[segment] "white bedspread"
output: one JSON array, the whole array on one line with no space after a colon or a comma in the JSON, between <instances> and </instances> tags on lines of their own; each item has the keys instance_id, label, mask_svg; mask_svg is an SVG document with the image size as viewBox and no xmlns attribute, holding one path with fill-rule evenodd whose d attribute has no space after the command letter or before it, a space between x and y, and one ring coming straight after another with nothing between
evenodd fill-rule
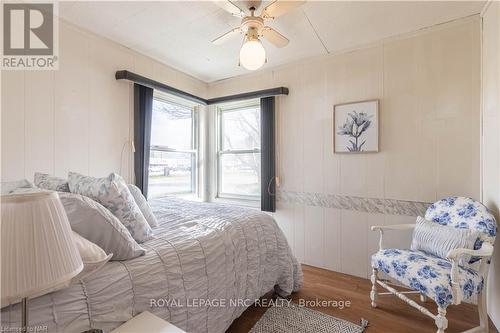
<instances>
[{"instance_id":1,"label":"white bedspread","mask_svg":"<svg viewBox=\"0 0 500 333\"><path fill-rule=\"evenodd\" d=\"M283 234L271 216L255 210L225 205L198 203L168 197L151 201L152 207L161 225L154 229L155 237L142 245L147 249L147 255L130 260L109 262L98 273L65 289L30 300L30 324L34 326L47 327L48 332L81 332L90 328L99 328L107 332L141 312L147 310L189 332L223 333L251 302L275 288L282 294L288 294L299 289L303 281L302 271L291 251ZM2 328L19 326L21 312L18 304L2 308Z\"/></svg>"}]
</instances>

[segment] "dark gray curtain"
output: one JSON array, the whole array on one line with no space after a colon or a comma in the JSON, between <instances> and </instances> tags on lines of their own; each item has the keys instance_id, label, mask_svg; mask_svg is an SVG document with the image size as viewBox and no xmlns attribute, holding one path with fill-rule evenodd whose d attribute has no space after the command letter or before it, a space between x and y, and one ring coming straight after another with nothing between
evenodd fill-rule
<instances>
[{"instance_id":1,"label":"dark gray curtain","mask_svg":"<svg viewBox=\"0 0 500 333\"><path fill-rule=\"evenodd\" d=\"M134 84L134 136L135 152L134 157L135 179L135 183L147 199L148 192L148 178L150 151L151 129L152 114L153 94L153 89L138 84Z\"/></svg>"},{"instance_id":2,"label":"dark gray curtain","mask_svg":"<svg viewBox=\"0 0 500 333\"><path fill-rule=\"evenodd\" d=\"M275 97L266 97L260 99L261 137L261 211L276 212L276 198L275 169Z\"/></svg>"}]
</instances>

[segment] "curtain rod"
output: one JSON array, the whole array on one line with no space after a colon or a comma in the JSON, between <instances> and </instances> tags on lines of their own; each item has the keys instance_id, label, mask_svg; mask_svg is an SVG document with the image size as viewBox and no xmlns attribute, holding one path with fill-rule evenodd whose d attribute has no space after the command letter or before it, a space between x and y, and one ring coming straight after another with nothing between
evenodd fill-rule
<instances>
[{"instance_id":1,"label":"curtain rod","mask_svg":"<svg viewBox=\"0 0 500 333\"><path fill-rule=\"evenodd\" d=\"M162 83L140 75L126 70L120 70L115 73L116 80L126 80L145 86L165 92L203 105L209 105L232 101L242 100L246 99L259 98L282 95L289 95L289 89L285 87L280 87L255 91L232 95L208 99L205 99L178 89Z\"/></svg>"},{"instance_id":2,"label":"curtain rod","mask_svg":"<svg viewBox=\"0 0 500 333\"><path fill-rule=\"evenodd\" d=\"M191 101L205 105L207 105L207 100L202 98L175 88L159 82L129 71L125 70L120 70L115 73L116 80L127 80L144 86L166 92L176 96L184 98Z\"/></svg>"}]
</instances>

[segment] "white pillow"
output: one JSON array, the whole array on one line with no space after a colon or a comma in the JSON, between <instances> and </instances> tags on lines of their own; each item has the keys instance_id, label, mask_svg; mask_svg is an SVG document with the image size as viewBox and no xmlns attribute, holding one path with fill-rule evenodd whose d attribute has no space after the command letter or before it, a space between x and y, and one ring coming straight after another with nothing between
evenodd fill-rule
<instances>
[{"instance_id":1,"label":"white pillow","mask_svg":"<svg viewBox=\"0 0 500 333\"><path fill-rule=\"evenodd\" d=\"M118 175L114 173L105 178L97 178L86 176L73 172L69 172L68 177L69 188L71 192L86 196L98 202L111 211L129 231L132 236L137 242L141 243L151 238L153 234L152 230L134 199L124 180Z\"/></svg>"},{"instance_id":2,"label":"white pillow","mask_svg":"<svg viewBox=\"0 0 500 333\"><path fill-rule=\"evenodd\" d=\"M129 184L127 185L136 202L144 216L146 220L151 227L155 227L158 226L158 222L152 211L152 210L146 199L139 188L133 184Z\"/></svg>"},{"instance_id":3,"label":"white pillow","mask_svg":"<svg viewBox=\"0 0 500 333\"><path fill-rule=\"evenodd\" d=\"M478 231L467 229L462 229L451 226L443 225L434 222L428 221L419 216L417 219L413 235L411 246L411 250L418 250L438 257L443 259L447 259L447 255L450 250L459 248L474 249L474 244L480 235ZM463 266L466 266L470 259L470 256L462 255L458 263Z\"/></svg>"},{"instance_id":4,"label":"white pillow","mask_svg":"<svg viewBox=\"0 0 500 333\"><path fill-rule=\"evenodd\" d=\"M107 255L100 247L81 236L77 233L73 231L73 239L76 245L82 259L84 266L83 270L73 279L73 281L85 278L92 274L96 272L106 264L111 258L113 254Z\"/></svg>"}]
</instances>

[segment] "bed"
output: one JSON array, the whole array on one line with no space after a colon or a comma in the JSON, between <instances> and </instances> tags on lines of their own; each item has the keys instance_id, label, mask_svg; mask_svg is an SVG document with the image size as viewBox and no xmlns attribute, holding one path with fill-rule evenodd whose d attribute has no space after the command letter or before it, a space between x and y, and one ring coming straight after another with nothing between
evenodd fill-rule
<instances>
[{"instance_id":1,"label":"bed","mask_svg":"<svg viewBox=\"0 0 500 333\"><path fill-rule=\"evenodd\" d=\"M109 262L97 273L62 290L30 300L29 326L37 326L49 332L82 332L91 328L98 328L107 332L140 313L147 310L188 332L224 332L230 325L252 302L273 289L283 296L300 289L303 279L301 268L291 251L283 234L271 216L257 210L219 204L197 203L170 197L151 200L151 206L160 223L155 230L155 237L141 245L147 249L146 255L130 260ZM2 328L19 326L21 313L19 304L3 307L1 314Z\"/></svg>"}]
</instances>

